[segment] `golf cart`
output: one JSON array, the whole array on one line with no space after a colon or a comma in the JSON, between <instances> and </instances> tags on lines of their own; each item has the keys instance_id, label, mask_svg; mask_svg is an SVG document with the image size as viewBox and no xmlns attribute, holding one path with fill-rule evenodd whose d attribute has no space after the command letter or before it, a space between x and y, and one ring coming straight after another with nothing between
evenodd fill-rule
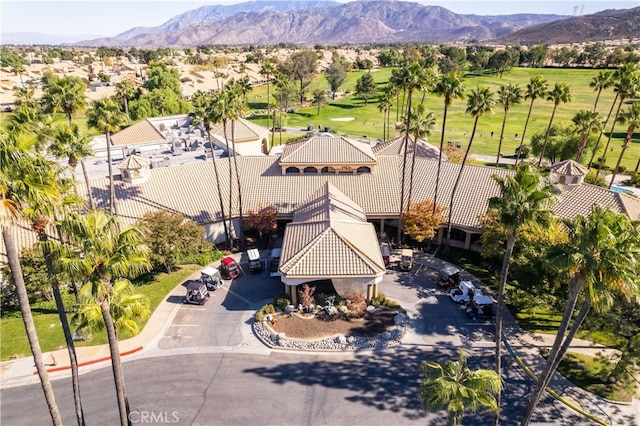
<instances>
[{"instance_id":1,"label":"golf cart","mask_svg":"<svg viewBox=\"0 0 640 426\"><path fill-rule=\"evenodd\" d=\"M450 297L457 303L465 303L471 301L476 294L480 295L481 293L479 289L475 288L472 282L468 281L461 281L457 288L450 289Z\"/></svg>"},{"instance_id":2,"label":"golf cart","mask_svg":"<svg viewBox=\"0 0 640 426\"><path fill-rule=\"evenodd\" d=\"M493 314L493 307L494 303L493 299L489 296L480 294L474 296L473 300L467 304L466 311L469 316L474 320L483 319L490 319Z\"/></svg>"},{"instance_id":3,"label":"golf cart","mask_svg":"<svg viewBox=\"0 0 640 426\"><path fill-rule=\"evenodd\" d=\"M227 280L232 279L239 276L240 272L240 269L237 263L232 257L226 257L221 260L220 267L219 267L222 278Z\"/></svg>"},{"instance_id":4,"label":"golf cart","mask_svg":"<svg viewBox=\"0 0 640 426\"><path fill-rule=\"evenodd\" d=\"M402 249L401 254L400 264L400 268L403 270L411 270L413 266L413 251L410 249Z\"/></svg>"},{"instance_id":5,"label":"golf cart","mask_svg":"<svg viewBox=\"0 0 640 426\"><path fill-rule=\"evenodd\" d=\"M380 244L380 248L383 259L385 266L387 266L388 267L390 263L391 251L389 243L385 242L381 242Z\"/></svg>"},{"instance_id":6,"label":"golf cart","mask_svg":"<svg viewBox=\"0 0 640 426\"><path fill-rule=\"evenodd\" d=\"M209 290L215 290L223 286L222 278L218 269L211 267L205 267L201 272L200 281L204 283L208 291Z\"/></svg>"},{"instance_id":7,"label":"golf cart","mask_svg":"<svg viewBox=\"0 0 640 426\"><path fill-rule=\"evenodd\" d=\"M258 250L259 249L249 249L247 252L248 257L249 261L249 270L252 272L258 272L262 271L263 267L262 261L260 259L260 254Z\"/></svg>"},{"instance_id":8,"label":"golf cart","mask_svg":"<svg viewBox=\"0 0 640 426\"><path fill-rule=\"evenodd\" d=\"M457 286L460 281L460 269L452 265L446 265L440 272L439 286L444 287L450 287Z\"/></svg>"},{"instance_id":9,"label":"golf cart","mask_svg":"<svg viewBox=\"0 0 640 426\"><path fill-rule=\"evenodd\" d=\"M192 304L203 305L210 297L209 293L205 284L198 280L192 280L187 283L186 288L187 292L184 299L184 303L188 304Z\"/></svg>"},{"instance_id":10,"label":"golf cart","mask_svg":"<svg viewBox=\"0 0 640 426\"><path fill-rule=\"evenodd\" d=\"M280 248L274 248L271 252L269 264L269 272L271 277L279 277L282 275L279 271L279 266L282 249Z\"/></svg>"}]
</instances>

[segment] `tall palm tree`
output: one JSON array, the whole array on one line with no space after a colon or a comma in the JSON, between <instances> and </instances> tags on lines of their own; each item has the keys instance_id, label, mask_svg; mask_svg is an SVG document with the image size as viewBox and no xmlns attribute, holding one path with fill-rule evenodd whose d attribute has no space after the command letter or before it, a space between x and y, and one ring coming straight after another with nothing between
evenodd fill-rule
<instances>
[{"instance_id":1,"label":"tall palm tree","mask_svg":"<svg viewBox=\"0 0 640 426\"><path fill-rule=\"evenodd\" d=\"M119 312L112 316L112 310L116 311L117 305L111 303L117 300L117 294L128 278L134 278L150 270L149 249L143 242L143 231L136 227L129 227L121 231L117 218L101 210L92 210L83 215L73 214L61 222L61 230L67 241L71 244L71 248L59 258L59 264L62 270L86 283L80 290L81 298L87 304L93 304L97 308L82 307L82 311L100 312L107 333L121 425L129 424L129 410L117 336L117 323Z\"/></svg>"},{"instance_id":2,"label":"tall palm tree","mask_svg":"<svg viewBox=\"0 0 640 426\"><path fill-rule=\"evenodd\" d=\"M439 150L439 155L434 194L434 208L433 213L435 213L435 209L437 205L439 187L441 172L442 158L442 154L444 147L445 132L448 108L452 104L455 99L464 99L464 92L463 79L461 74L456 72L451 72L441 77L434 89L435 93L444 98L444 109L441 136Z\"/></svg>"},{"instance_id":3,"label":"tall palm tree","mask_svg":"<svg viewBox=\"0 0 640 426\"><path fill-rule=\"evenodd\" d=\"M421 367L424 377L419 390L419 398L427 411L437 411L446 409L450 425L460 425L466 410L477 411L481 409L489 409L495 412L498 408L495 395L499 393L502 387L502 381L495 371L480 369L474 371L467 367L466 355L461 349L458 361L447 360L443 365L435 362L424 362Z\"/></svg>"},{"instance_id":4,"label":"tall palm tree","mask_svg":"<svg viewBox=\"0 0 640 426\"><path fill-rule=\"evenodd\" d=\"M73 115L76 111L85 107L85 92L87 88L86 84L79 77L71 76L64 76L66 77L50 79L48 84L45 85L44 90L43 102L49 110L55 113L59 110L63 111L70 125L72 122Z\"/></svg>"},{"instance_id":5,"label":"tall palm tree","mask_svg":"<svg viewBox=\"0 0 640 426\"><path fill-rule=\"evenodd\" d=\"M412 161L411 165L408 198L408 209L411 205L414 177L415 162L418 148L418 141L430 135L436 124L436 118L434 114L428 111L423 103L420 103L412 114L411 121L411 127L408 131L413 137Z\"/></svg>"},{"instance_id":6,"label":"tall palm tree","mask_svg":"<svg viewBox=\"0 0 640 426\"><path fill-rule=\"evenodd\" d=\"M219 201L223 227L226 241L231 241L229 232L226 221L224 203L221 189L219 171L215 155L213 151L214 146L211 134L211 128L220 122L221 118L217 110L216 99L217 95L198 92L195 96L193 103L193 110L192 114L194 125L202 124L205 129L212 153L212 159L214 167L215 182Z\"/></svg>"},{"instance_id":7,"label":"tall palm tree","mask_svg":"<svg viewBox=\"0 0 640 426\"><path fill-rule=\"evenodd\" d=\"M111 155L111 133L117 131L126 122L126 118L113 101L107 98L93 101L92 102L86 114L88 126L104 132L106 140L107 156L109 179L109 210L111 214L117 214L117 209L115 193L112 162Z\"/></svg>"},{"instance_id":8,"label":"tall palm tree","mask_svg":"<svg viewBox=\"0 0 640 426\"><path fill-rule=\"evenodd\" d=\"M387 86L380 97L378 105L378 110L383 113L383 141L388 141L388 135L387 135L389 124L389 117L390 111L393 106L393 95L392 90L389 90L390 86Z\"/></svg>"},{"instance_id":9,"label":"tall palm tree","mask_svg":"<svg viewBox=\"0 0 640 426\"><path fill-rule=\"evenodd\" d=\"M548 183L529 162L522 162L517 166L516 175L503 178L494 175L494 179L500 188L501 192L501 197L494 197L489 200L489 210L495 212L505 234L506 246L500 276L497 308L496 313L496 373L501 377L502 334L505 286L507 281L509 264L518 235L523 227L534 228L546 228L551 222L553 213L550 209L553 198L553 186ZM494 423L498 424L501 396L499 392L496 398L498 407Z\"/></svg>"},{"instance_id":10,"label":"tall palm tree","mask_svg":"<svg viewBox=\"0 0 640 426\"><path fill-rule=\"evenodd\" d=\"M400 112L404 110L404 103L406 99L406 83L408 78L407 73L406 63L399 67L392 70L391 75L389 79L389 85L394 88L394 92L396 96L396 122L400 121ZM401 90L403 94L402 101L400 101L400 94Z\"/></svg>"},{"instance_id":11,"label":"tall palm tree","mask_svg":"<svg viewBox=\"0 0 640 426\"><path fill-rule=\"evenodd\" d=\"M430 88L434 82L434 75L429 70L424 68L416 61L406 64L402 74L404 77L403 81L404 87L407 91L407 108L405 117L406 121L405 126L407 130L411 128L411 117L412 97L415 90L421 91ZM409 131L405 133L403 161L402 167L399 224L397 236L398 243L402 245L402 217L406 207L405 199L406 191L406 167L409 139Z\"/></svg>"},{"instance_id":12,"label":"tall palm tree","mask_svg":"<svg viewBox=\"0 0 640 426\"><path fill-rule=\"evenodd\" d=\"M91 138L80 134L78 126L74 124L70 125L59 125L54 129L52 142L48 147L48 152L58 159L67 159L69 167L75 172L78 162L80 162L84 178L87 191L87 197L90 209L94 208L93 199L91 193L91 189L85 158L93 155L94 152L91 146Z\"/></svg>"},{"instance_id":13,"label":"tall palm tree","mask_svg":"<svg viewBox=\"0 0 640 426\"><path fill-rule=\"evenodd\" d=\"M453 208L456 194L474 138L477 128L477 124L479 120L484 114L491 113L495 104L494 96L490 89L482 86L472 90L467 99L467 104L466 113L474 117L474 124L469 142L451 194L448 216L447 225L446 241L445 250L448 251L450 246L450 236L452 224Z\"/></svg>"},{"instance_id":14,"label":"tall palm tree","mask_svg":"<svg viewBox=\"0 0 640 426\"><path fill-rule=\"evenodd\" d=\"M553 101L554 105L547 129L545 133L545 136L537 166L540 167L542 160L544 156L550 133L551 128L555 115L558 106L561 102L566 104L571 101L572 97L570 87L565 83L556 83L552 89L546 94L546 100Z\"/></svg>"},{"instance_id":15,"label":"tall palm tree","mask_svg":"<svg viewBox=\"0 0 640 426\"><path fill-rule=\"evenodd\" d=\"M523 97L521 88L516 84L509 83L501 85L498 91L498 101L503 105L504 113L501 130L499 141L498 151L496 159L496 167L498 167L500 158L505 126L508 113L511 105L518 104L522 101Z\"/></svg>"},{"instance_id":16,"label":"tall palm tree","mask_svg":"<svg viewBox=\"0 0 640 426\"><path fill-rule=\"evenodd\" d=\"M587 316L585 312L580 313L569 334L565 336L581 291L586 288L589 293L585 304L581 310L588 312L593 302L599 303L608 301L602 298L610 298L610 292L599 292L595 290L606 288L629 297L638 297L640 293L637 280L637 265L640 260L640 230L626 215L613 212L594 205L588 217L580 216L565 222L569 235L567 242L553 251L551 261L562 270L566 271L569 278L569 296L563 314L559 329L545 365L521 423L526 426L531 420L534 411L544 390L555 372L555 367L559 364L561 351L569 347L572 338L580 324L577 322Z\"/></svg>"},{"instance_id":17,"label":"tall palm tree","mask_svg":"<svg viewBox=\"0 0 640 426\"><path fill-rule=\"evenodd\" d=\"M593 77L589 84L589 85L597 94L594 103L593 111L596 112L600 96L602 91L612 86L614 82L614 75L612 71L606 70L601 70L597 75Z\"/></svg>"},{"instance_id":18,"label":"tall palm tree","mask_svg":"<svg viewBox=\"0 0 640 426\"><path fill-rule=\"evenodd\" d=\"M43 358L31 311L23 274L20 263L15 234L15 224L23 215L24 210L30 208L34 203L41 204L57 197L60 192L58 179L48 180L41 167L37 167L36 155L33 149L33 139L18 139L15 133L0 132L0 193L2 197L0 208L0 224L9 264L18 299L25 330L45 399L53 424L57 426L63 424Z\"/></svg>"},{"instance_id":19,"label":"tall palm tree","mask_svg":"<svg viewBox=\"0 0 640 426\"><path fill-rule=\"evenodd\" d=\"M581 136L578 143L578 149L575 161L580 162L585 148L587 144L589 135L592 132L597 131L601 131L603 127L602 116L597 112L586 110L580 110L572 119L573 124L574 122L576 132Z\"/></svg>"},{"instance_id":20,"label":"tall palm tree","mask_svg":"<svg viewBox=\"0 0 640 426\"><path fill-rule=\"evenodd\" d=\"M530 102L527 116L521 138L520 144L517 150L516 159L516 166L519 161L523 144L524 144L525 137L535 100L542 97L546 94L548 85L546 80L540 76L531 77L529 84L528 82L524 98L526 99L530 99Z\"/></svg>"},{"instance_id":21,"label":"tall palm tree","mask_svg":"<svg viewBox=\"0 0 640 426\"><path fill-rule=\"evenodd\" d=\"M607 154L616 123L618 119L622 105L626 99L635 98L640 96L640 72L634 63L628 63L616 71L616 77L615 90L619 99L617 108L613 120L610 132L609 132L601 161L599 161L599 165L596 174L596 180L606 161Z\"/></svg>"},{"instance_id":22,"label":"tall palm tree","mask_svg":"<svg viewBox=\"0 0 640 426\"><path fill-rule=\"evenodd\" d=\"M636 128L640 127L640 102L634 102L628 109L619 114L618 121L622 124L628 124L627 130L620 154L617 161L609 186L609 190L613 184L623 157L630 144L631 139Z\"/></svg>"},{"instance_id":23,"label":"tall palm tree","mask_svg":"<svg viewBox=\"0 0 640 426\"><path fill-rule=\"evenodd\" d=\"M261 68L259 72L265 78L267 82L267 122L266 127L269 128L269 123L271 103L270 87L271 81L271 77L276 74L276 70L272 63L268 60L265 60L263 63ZM270 149L274 142L272 137Z\"/></svg>"},{"instance_id":24,"label":"tall palm tree","mask_svg":"<svg viewBox=\"0 0 640 426\"><path fill-rule=\"evenodd\" d=\"M129 112L128 101L134 97L136 92L136 89L132 82L128 80L124 80L115 84L115 90L116 88L115 94L123 100L124 110L128 120L130 120L130 116Z\"/></svg>"}]
</instances>

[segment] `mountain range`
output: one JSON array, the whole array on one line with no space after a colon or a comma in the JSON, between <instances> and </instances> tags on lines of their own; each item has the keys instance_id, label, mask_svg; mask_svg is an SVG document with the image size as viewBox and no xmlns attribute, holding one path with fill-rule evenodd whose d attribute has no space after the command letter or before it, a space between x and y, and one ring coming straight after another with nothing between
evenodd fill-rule
<instances>
[{"instance_id":1,"label":"mountain range","mask_svg":"<svg viewBox=\"0 0 640 426\"><path fill-rule=\"evenodd\" d=\"M151 28L137 27L112 37L84 41L73 44L81 46L133 46L137 47L188 46L211 44L265 44L284 43L303 44L388 43L412 41L426 41L433 42L486 40L503 36L533 25L551 22L566 17L558 15L521 14L504 16L485 16L457 14L439 6L426 6L418 3L399 1L358 1L347 3L338 3L330 1L283 1L262 0L229 5L204 6L174 17L160 26Z\"/></svg>"}]
</instances>

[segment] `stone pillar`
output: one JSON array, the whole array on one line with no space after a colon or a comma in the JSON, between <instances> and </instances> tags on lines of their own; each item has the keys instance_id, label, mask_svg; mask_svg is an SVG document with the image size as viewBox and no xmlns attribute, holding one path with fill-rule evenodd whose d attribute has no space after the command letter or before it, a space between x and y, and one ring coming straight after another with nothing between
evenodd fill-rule
<instances>
[{"instance_id":1,"label":"stone pillar","mask_svg":"<svg viewBox=\"0 0 640 426\"><path fill-rule=\"evenodd\" d=\"M437 243L438 245L442 245L443 240L444 236L445 228L440 228L438 229L437 238Z\"/></svg>"},{"instance_id":2,"label":"stone pillar","mask_svg":"<svg viewBox=\"0 0 640 426\"><path fill-rule=\"evenodd\" d=\"M292 305L297 306L298 304L297 290L297 286L291 286L287 285L285 286L289 288Z\"/></svg>"},{"instance_id":3,"label":"stone pillar","mask_svg":"<svg viewBox=\"0 0 640 426\"><path fill-rule=\"evenodd\" d=\"M385 219L383 218L381 219L380 220L380 233L382 234L384 231L384 225Z\"/></svg>"},{"instance_id":4,"label":"stone pillar","mask_svg":"<svg viewBox=\"0 0 640 426\"><path fill-rule=\"evenodd\" d=\"M465 241L464 246L465 250L469 250L470 249L471 239L471 233L469 232L465 232Z\"/></svg>"}]
</instances>

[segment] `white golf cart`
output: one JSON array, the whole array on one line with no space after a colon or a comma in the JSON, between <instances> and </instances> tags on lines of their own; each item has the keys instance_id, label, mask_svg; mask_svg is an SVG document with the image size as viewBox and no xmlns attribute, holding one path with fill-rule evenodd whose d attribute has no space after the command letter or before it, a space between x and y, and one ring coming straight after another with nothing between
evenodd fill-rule
<instances>
[{"instance_id":1,"label":"white golf cart","mask_svg":"<svg viewBox=\"0 0 640 426\"><path fill-rule=\"evenodd\" d=\"M260 254L258 250L259 249L249 249L248 251L247 249L247 254L249 261L249 270L252 272L258 272L262 271L263 267L263 264L260 258Z\"/></svg>"},{"instance_id":2,"label":"white golf cart","mask_svg":"<svg viewBox=\"0 0 640 426\"><path fill-rule=\"evenodd\" d=\"M460 281L458 287L451 289L449 294L452 299L457 303L466 303L472 300L475 295L481 294L481 291L474 286L472 282L468 281Z\"/></svg>"},{"instance_id":3,"label":"white golf cart","mask_svg":"<svg viewBox=\"0 0 640 426\"><path fill-rule=\"evenodd\" d=\"M222 278L218 269L213 267L205 267L201 272L200 281L206 285L207 290L215 290L223 286Z\"/></svg>"}]
</instances>

